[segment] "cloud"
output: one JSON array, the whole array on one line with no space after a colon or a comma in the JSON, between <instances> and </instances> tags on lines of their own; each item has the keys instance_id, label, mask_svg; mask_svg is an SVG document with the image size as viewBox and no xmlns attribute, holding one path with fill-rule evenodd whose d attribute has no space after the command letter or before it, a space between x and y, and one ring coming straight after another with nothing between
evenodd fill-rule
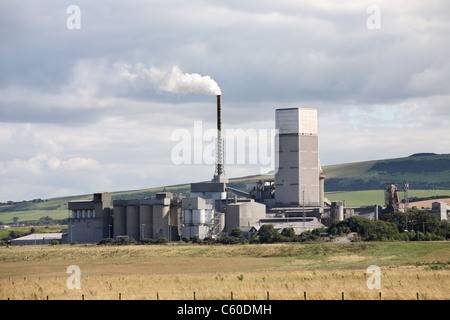
<instances>
[{"instance_id":1,"label":"cloud","mask_svg":"<svg viewBox=\"0 0 450 320\"><path fill-rule=\"evenodd\" d=\"M450 146L445 139L450 121L448 116L450 57L448 10L450 6L446 1L425 2L421 1L276 1L173 1L160 3L136 1L80 1L76 3L81 8L81 30L70 30L66 28L67 4L50 1L3 1L0 5L0 36L4 45L0 53L0 149L9 151L0 153L0 180L9 182L1 191L0 200L33 198L65 193L86 193L101 190L120 190L211 179L213 169L208 166L175 166L169 158L175 142L169 140L173 131L180 128L192 129L194 121L202 121L205 128L215 127L215 99L207 95L187 92L186 86L171 86L174 75L188 75L187 79L214 80L223 93L223 119L225 128L242 129L274 128L274 109L286 107L316 107L319 112L320 149L322 165L406 155L417 152L449 152ZM381 16L381 29L369 30L366 25L368 5L379 5ZM226 170L229 176L258 172L258 168L247 166L229 166Z\"/></svg>"}]
</instances>

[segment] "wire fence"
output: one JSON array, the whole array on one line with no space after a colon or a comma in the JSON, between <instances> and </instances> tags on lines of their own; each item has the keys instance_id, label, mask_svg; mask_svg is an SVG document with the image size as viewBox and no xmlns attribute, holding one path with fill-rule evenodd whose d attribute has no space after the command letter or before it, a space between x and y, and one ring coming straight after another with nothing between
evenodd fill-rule
<instances>
[{"instance_id":1,"label":"wire fence","mask_svg":"<svg viewBox=\"0 0 450 320\"><path fill-rule=\"evenodd\" d=\"M353 290L347 288L337 289L324 288L323 290L292 289L258 290L220 290L216 288L211 288L207 290L195 290L174 288L152 289L151 284L144 289L125 285L119 290L114 290L110 288L90 286L79 289L68 289L66 285L67 276L43 277L26 277L0 279L0 300L450 300L450 288L435 288L431 290L425 287L416 290L409 288L402 290L383 289L379 290L371 290L364 288ZM86 276L85 280L90 278Z\"/></svg>"}]
</instances>

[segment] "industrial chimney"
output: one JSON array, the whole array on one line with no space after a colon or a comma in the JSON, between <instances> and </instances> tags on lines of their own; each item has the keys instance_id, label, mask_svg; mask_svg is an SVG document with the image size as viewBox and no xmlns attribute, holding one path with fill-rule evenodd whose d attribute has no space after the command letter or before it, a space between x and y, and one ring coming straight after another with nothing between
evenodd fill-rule
<instances>
[{"instance_id":1,"label":"industrial chimney","mask_svg":"<svg viewBox=\"0 0 450 320\"><path fill-rule=\"evenodd\" d=\"M217 94L217 132L216 155L216 165L215 172L213 180L215 182L228 182L228 178L225 176L224 167L224 141L222 131L222 96Z\"/></svg>"}]
</instances>

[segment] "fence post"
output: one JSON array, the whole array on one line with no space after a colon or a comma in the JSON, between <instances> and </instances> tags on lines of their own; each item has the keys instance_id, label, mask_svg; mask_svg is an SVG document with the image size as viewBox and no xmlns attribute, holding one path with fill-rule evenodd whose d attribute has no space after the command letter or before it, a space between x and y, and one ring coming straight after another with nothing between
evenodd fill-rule
<instances>
[{"instance_id":1,"label":"fence post","mask_svg":"<svg viewBox=\"0 0 450 320\"><path fill-rule=\"evenodd\" d=\"M307 294L305 290L304 293L304 300L306 300Z\"/></svg>"},{"instance_id":2,"label":"fence post","mask_svg":"<svg viewBox=\"0 0 450 320\"><path fill-rule=\"evenodd\" d=\"M417 291L416 295L418 301L419 299L419 293Z\"/></svg>"},{"instance_id":3,"label":"fence post","mask_svg":"<svg viewBox=\"0 0 450 320\"><path fill-rule=\"evenodd\" d=\"M82 294L82 300L84 300L84 294Z\"/></svg>"},{"instance_id":4,"label":"fence post","mask_svg":"<svg viewBox=\"0 0 450 320\"><path fill-rule=\"evenodd\" d=\"M119 300L121 300L121 293L119 293Z\"/></svg>"},{"instance_id":5,"label":"fence post","mask_svg":"<svg viewBox=\"0 0 450 320\"><path fill-rule=\"evenodd\" d=\"M193 293L193 299L196 300L195 291Z\"/></svg>"},{"instance_id":6,"label":"fence post","mask_svg":"<svg viewBox=\"0 0 450 320\"><path fill-rule=\"evenodd\" d=\"M157 291L157 300L159 300L159 293Z\"/></svg>"},{"instance_id":7,"label":"fence post","mask_svg":"<svg viewBox=\"0 0 450 320\"><path fill-rule=\"evenodd\" d=\"M231 300L233 300L233 292L231 290Z\"/></svg>"},{"instance_id":8,"label":"fence post","mask_svg":"<svg viewBox=\"0 0 450 320\"><path fill-rule=\"evenodd\" d=\"M379 294L379 300L383 299L381 297L382 295L380 291Z\"/></svg>"},{"instance_id":9,"label":"fence post","mask_svg":"<svg viewBox=\"0 0 450 320\"><path fill-rule=\"evenodd\" d=\"M342 300L344 300L344 292L342 292Z\"/></svg>"},{"instance_id":10,"label":"fence post","mask_svg":"<svg viewBox=\"0 0 450 320\"><path fill-rule=\"evenodd\" d=\"M271 300L269 298L269 292L267 292L267 300Z\"/></svg>"}]
</instances>

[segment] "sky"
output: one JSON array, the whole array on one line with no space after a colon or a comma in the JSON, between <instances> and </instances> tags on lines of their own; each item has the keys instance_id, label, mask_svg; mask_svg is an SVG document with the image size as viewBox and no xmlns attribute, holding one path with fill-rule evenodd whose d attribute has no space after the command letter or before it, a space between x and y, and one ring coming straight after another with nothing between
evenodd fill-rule
<instances>
[{"instance_id":1,"label":"sky","mask_svg":"<svg viewBox=\"0 0 450 320\"><path fill-rule=\"evenodd\" d=\"M111 191L130 190L210 180L214 173L214 141L211 137L216 121L216 91L221 90L223 102L223 127L232 133L240 132L251 141L244 150L249 155L244 159L238 159L238 143L226 142L228 155L237 153L225 163L225 173L231 178L268 172L272 162L267 162L273 152L272 134L275 124L275 109L295 107L317 108L318 114L319 145L321 166L353 162L402 157L421 152L450 153L450 2L445 0L428 1L412 0L384 1L298 1L168 0L164 1L110 0L106 1L58 0L22 1L2 0L0 6L0 201L17 201Z\"/></svg>"}]
</instances>

